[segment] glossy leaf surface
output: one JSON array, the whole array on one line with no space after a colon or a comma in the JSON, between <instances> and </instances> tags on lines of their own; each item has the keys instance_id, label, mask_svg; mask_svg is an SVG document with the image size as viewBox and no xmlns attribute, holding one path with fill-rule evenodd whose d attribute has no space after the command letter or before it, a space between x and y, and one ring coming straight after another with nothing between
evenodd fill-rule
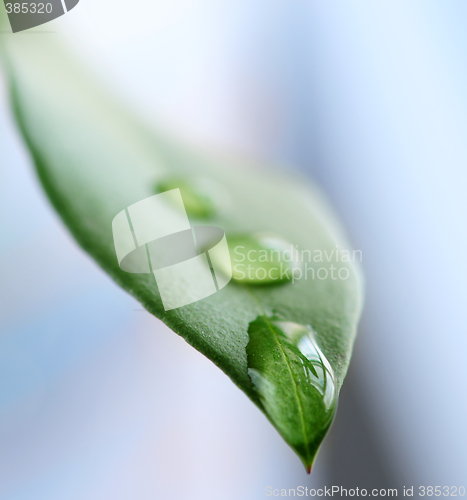
<instances>
[{"instance_id":1,"label":"glossy leaf surface","mask_svg":"<svg viewBox=\"0 0 467 500\"><path fill-rule=\"evenodd\" d=\"M309 469L334 414L335 402L349 363L362 301L360 272L352 262L340 229L322 195L309 181L289 172L281 172L239 159L199 153L150 131L112 99L76 65L57 36L45 37L2 37L4 68L10 87L14 113L43 185L52 203L78 242L117 283L142 303L144 307L220 367L261 409ZM266 234L287 242L298 252L300 263L294 276L265 286L232 280L225 288L202 301L165 312L153 274L128 274L119 268L112 235L112 219L123 209L178 183L188 199L190 223L219 226L233 242L238 236ZM232 265L258 265L259 254L252 253L241 262L231 250ZM337 278L331 276L331 265L342 272ZM303 338L309 345L303 348Z\"/></svg>"}]
</instances>

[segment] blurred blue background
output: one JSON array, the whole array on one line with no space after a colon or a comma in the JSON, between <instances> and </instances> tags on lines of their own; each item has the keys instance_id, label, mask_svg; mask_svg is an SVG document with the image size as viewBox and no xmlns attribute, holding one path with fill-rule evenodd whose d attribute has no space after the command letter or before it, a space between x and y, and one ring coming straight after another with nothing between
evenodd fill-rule
<instances>
[{"instance_id":1,"label":"blurred blue background","mask_svg":"<svg viewBox=\"0 0 467 500\"><path fill-rule=\"evenodd\" d=\"M467 363L467 269L463 253L467 245L467 92L467 4L461 0L322 1L202 0L83 2L71 14L32 31L48 33L13 36L57 36L62 31L78 53L111 90L131 104L146 120L198 146L221 149L297 167L310 174L326 191L346 224L353 246L362 250L367 282L366 307L349 377L343 389L337 420L327 439L311 478L259 411L217 368L117 288L74 243L41 191L11 117L4 82L0 85L0 494L1 500L103 499L263 499L266 485L281 488L337 484L349 487L467 486Z\"/></svg>"}]
</instances>

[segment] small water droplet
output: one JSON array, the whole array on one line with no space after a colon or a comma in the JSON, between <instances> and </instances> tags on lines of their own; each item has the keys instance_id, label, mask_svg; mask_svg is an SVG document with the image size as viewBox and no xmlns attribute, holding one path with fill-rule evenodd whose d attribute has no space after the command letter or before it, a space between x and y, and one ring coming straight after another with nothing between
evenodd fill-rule
<instances>
[{"instance_id":1,"label":"small water droplet","mask_svg":"<svg viewBox=\"0 0 467 500\"><path fill-rule=\"evenodd\" d=\"M155 186L156 193L160 193L174 189L180 189L181 194L185 208L189 216L200 219L207 219L213 217L216 213L216 205L212 197L208 191L208 183L200 179L194 179L190 180L180 177L166 177L158 181Z\"/></svg>"},{"instance_id":2,"label":"small water droplet","mask_svg":"<svg viewBox=\"0 0 467 500\"><path fill-rule=\"evenodd\" d=\"M284 438L299 455L307 468L311 466L320 445L334 417L337 401L337 388L332 367L317 343L316 335L311 327L292 322L285 321L278 317L260 316L248 325L249 342L246 348L248 365L248 372L260 402L265 412Z\"/></svg>"},{"instance_id":3,"label":"small water droplet","mask_svg":"<svg viewBox=\"0 0 467 500\"><path fill-rule=\"evenodd\" d=\"M293 270L300 267L297 255L297 248L291 243L279 236L266 233L259 233L251 235L233 235L227 236L227 240L231 257L232 271L232 278L239 283L251 285L265 285L278 284L291 281Z\"/></svg>"},{"instance_id":4,"label":"small water droplet","mask_svg":"<svg viewBox=\"0 0 467 500\"><path fill-rule=\"evenodd\" d=\"M272 322L298 350L301 354L300 361L303 367L306 379L306 383L314 387L321 395L323 399L323 404L326 411L332 410L336 404L337 394L333 370L328 360L317 344L315 333L310 326L304 326L296 323L279 320Z\"/></svg>"}]
</instances>

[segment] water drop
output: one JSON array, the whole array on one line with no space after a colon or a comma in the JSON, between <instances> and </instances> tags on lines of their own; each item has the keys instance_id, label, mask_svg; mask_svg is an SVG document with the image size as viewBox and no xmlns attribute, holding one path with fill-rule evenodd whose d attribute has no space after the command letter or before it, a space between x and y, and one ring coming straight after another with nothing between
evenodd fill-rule
<instances>
[{"instance_id":1,"label":"water drop","mask_svg":"<svg viewBox=\"0 0 467 500\"><path fill-rule=\"evenodd\" d=\"M167 177L158 181L155 186L156 193L160 193L174 189L180 189L181 194L186 211L189 216L200 219L207 219L213 217L216 213L216 205L212 197L209 192L208 183L200 179L194 179L190 180L180 177Z\"/></svg>"},{"instance_id":2,"label":"water drop","mask_svg":"<svg viewBox=\"0 0 467 500\"><path fill-rule=\"evenodd\" d=\"M243 284L254 285L267 285L283 283L291 280L295 269L299 267L297 251L293 244L278 236L265 233L249 235L236 235L226 236L229 248L233 275L234 280Z\"/></svg>"},{"instance_id":3,"label":"water drop","mask_svg":"<svg viewBox=\"0 0 467 500\"><path fill-rule=\"evenodd\" d=\"M321 443L334 417L337 401L337 388L332 367L317 343L316 335L311 327L292 322L285 321L277 316L269 317L264 315L258 317L248 325L249 342L246 348L248 365L248 373L262 408L284 438L300 456L305 466L309 471Z\"/></svg>"}]
</instances>

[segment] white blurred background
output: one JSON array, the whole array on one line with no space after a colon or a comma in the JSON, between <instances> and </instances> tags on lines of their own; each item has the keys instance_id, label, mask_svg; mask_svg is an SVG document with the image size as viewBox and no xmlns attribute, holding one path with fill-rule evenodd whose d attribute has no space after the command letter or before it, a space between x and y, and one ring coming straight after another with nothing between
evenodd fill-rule
<instances>
[{"instance_id":1,"label":"white blurred background","mask_svg":"<svg viewBox=\"0 0 467 500\"><path fill-rule=\"evenodd\" d=\"M267 485L279 488L326 485L372 488L430 485L467 487L467 365L464 360L467 346L467 271L463 254L467 241L467 93L467 4L461 0L357 0L345 1L188 0L124 2L120 0L83 1L64 17L34 30L48 33L9 36L56 36L63 31L75 49L112 92L119 94L150 122L193 143L293 165L309 173L325 189L346 224L354 247L362 249L367 280L367 304L350 374L343 390L338 416L310 478L296 457L248 399L213 365L116 287L72 241L41 191L11 117L3 84L0 112L0 492L1 500L110 499L263 499Z\"/></svg>"}]
</instances>

